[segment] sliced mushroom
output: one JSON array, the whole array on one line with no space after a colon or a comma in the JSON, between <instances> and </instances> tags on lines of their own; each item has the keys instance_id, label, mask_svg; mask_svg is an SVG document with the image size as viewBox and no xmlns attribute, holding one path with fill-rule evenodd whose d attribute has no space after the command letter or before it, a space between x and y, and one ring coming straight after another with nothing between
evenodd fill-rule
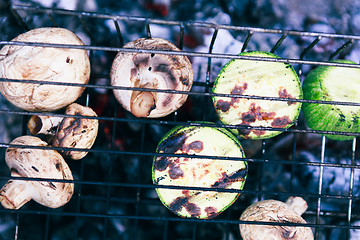
<instances>
[{"instance_id":1,"label":"sliced mushroom","mask_svg":"<svg viewBox=\"0 0 360 240\"><path fill-rule=\"evenodd\" d=\"M190 62L186 56L157 54L119 52L114 60L111 71L111 85L116 86L142 88L167 90L188 91L191 89L193 81L193 71ZM187 94L177 94L160 92L142 91L133 91L116 89L114 92L116 98L123 107L137 117L143 117L154 118L166 116L181 107L185 102L188 96ZM149 39L141 38L129 43L124 46L124 48L181 51L174 45L166 40L158 38L153 38Z\"/></svg>"},{"instance_id":2,"label":"sliced mushroom","mask_svg":"<svg viewBox=\"0 0 360 240\"><path fill-rule=\"evenodd\" d=\"M57 151L48 149L22 148L9 147L6 151L5 158L6 163L10 169L12 177L19 177L38 178L64 180L73 180L71 171L61 155ZM71 198L74 191L74 184L69 182L51 181L16 180L14 179L7 182L0 191L0 202L5 208L12 209L18 209L31 199L47 207L55 208L65 205ZM22 136L13 140L10 144L17 145L38 146L45 147L49 145L38 137L30 136Z\"/></svg>"},{"instance_id":3,"label":"sliced mushroom","mask_svg":"<svg viewBox=\"0 0 360 240\"><path fill-rule=\"evenodd\" d=\"M88 83L90 74L90 61L86 50L78 49L26 46L12 45L5 45L0 51L0 77L5 78L23 80L33 80L53 82L85 84ZM84 87L54 85L50 84L42 84L11 82L0 82L0 91L5 98L14 105L22 109L30 111L53 111L64 107L75 101L84 91ZM67 29L59 28L38 28L19 35L11 41L59 44L84 45L84 43L73 33Z\"/></svg>"},{"instance_id":4,"label":"sliced mushroom","mask_svg":"<svg viewBox=\"0 0 360 240\"><path fill-rule=\"evenodd\" d=\"M29 132L34 135L39 134L47 134L51 136L49 141L53 147L69 148L90 149L93 145L96 139L98 131L98 126L99 124L97 119L87 118L86 117L97 117L97 114L89 107L87 107L74 103L66 108L65 115L76 115L77 117L66 117L62 118L51 116L41 116L35 115L30 118L28 125ZM88 151L71 151L61 150L60 153L67 157L75 160L79 160L87 155ZM78 117L83 115L84 117Z\"/></svg>"},{"instance_id":5,"label":"sliced mushroom","mask_svg":"<svg viewBox=\"0 0 360 240\"><path fill-rule=\"evenodd\" d=\"M243 240L261 240L265 239L272 240L283 240L288 239L297 240L310 240L315 239L310 227L278 225L276 223L301 223L306 224L306 221L300 216L307 210L307 204L305 200L300 197L291 197L285 203L275 200L264 200L251 205L243 212L240 218L241 221L249 221L266 222L271 223L271 225L251 224L240 224L240 232Z\"/></svg>"}]
</instances>

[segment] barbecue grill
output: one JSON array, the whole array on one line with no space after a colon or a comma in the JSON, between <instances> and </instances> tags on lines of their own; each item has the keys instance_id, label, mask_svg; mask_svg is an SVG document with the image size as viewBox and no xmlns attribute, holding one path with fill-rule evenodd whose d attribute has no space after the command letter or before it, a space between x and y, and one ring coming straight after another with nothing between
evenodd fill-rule
<instances>
[{"instance_id":1,"label":"barbecue grill","mask_svg":"<svg viewBox=\"0 0 360 240\"><path fill-rule=\"evenodd\" d=\"M174 126L210 126L231 128L235 126L221 124L217 118L211 102L211 89L214 77L213 61L239 59L282 62L292 64L303 81L305 71L320 65L358 68L360 66L330 62L353 47L360 37L352 35L235 26L204 22L174 21L132 16L121 16L92 12L76 11L11 4L10 9L17 34L37 27L56 26L77 30L86 34L89 41L83 46L12 42L8 39L1 39L0 45L42 46L61 48L81 48L89 51L92 70L89 85L73 84L77 86L85 86L86 90L77 102L97 110L100 123L99 135L92 149L88 150L89 154L80 161L67 160L74 176L75 192L70 202L59 209L49 209L31 201L18 210L0 209L0 238L5 239L196 239L240 239L239 224L262 224L286 226L307 226L312 228L316 239L349 239L360 230L360 214L357 209L359 202L359 166L356 162L358 152L357 139L341 142L330 140L320 134L360 135L360 133L328 132L307 129L301 114L297 123L290 129L265 129L272 131L284 131L280 135L268 140L241 140L247 156L246 160L249 165L249 174L244 190L225 190L231 192L242 192L234 204L216 218L209 220L201 220L193 218L181 218L173 214L160 203L151 180L151 167L153 158L162 154L155 154L156 146L162 135ZM181 55L204 60L202 67L206 69L203 76L195 76L192 92L179 92L167 90L155 90L160 92L185 93L190 97L183 107L169 116L158 119L135 118L120 107L112 93L112 89L131 90L125 87L112 87L109 82L109 72L112 60L118 51ZM299 196L304 198L310 206L303 216L308 224L245 222L239 220L241 213L253 202L265 199L285 200L291 196ZM142 36L149 38L153 36L152 29L157 26L170 29L177 33L171 39L183 52L121 48L132 37L123 31L130 26ZM253 36L264 35L274 39L271 49L262 49L275 53L282 48L286 48L288 38L302 47L298 57L282 56L278 59L238 56L239 52L250 50ZM1 118L13 118L19 135L27 134L26 123L33 114L4 104L0 110ZM192 31L203 31L211 34L211 40L206 46L207 52L190 51L185 47L186 37ZM243 45L237 52L226 53L213 51L215 43L222 40L222 30L228 31L242 41ZM4 153L11 139L6 139L0 143L1 153L0 167L2 174L0 178L2 185L10 179L25 179L11 177L4 160ZM335 47L331 54L317 53L313 50L323 42L330 40ZM260 96L240 96L252 99L261 99L269 101L288 101L288 99ZM345 180L337 190L329 189L338 178ZM110 41L104 26L110 26L114 31ZM330 104L335 103L295 99L294 101ZM61 181L49 179L25 178L30 181ZM66 116L55 112L38 114L50 116ZM338 102L342 105L360 106L355 102ZM15 79L0 79L4 81L23 82ZM71 84L42 82L46 84L67 85ZM155 186L167 188L177 188L170 186ZM225 157L218 161L230 160Z\"/></svg>"}]
</instances>

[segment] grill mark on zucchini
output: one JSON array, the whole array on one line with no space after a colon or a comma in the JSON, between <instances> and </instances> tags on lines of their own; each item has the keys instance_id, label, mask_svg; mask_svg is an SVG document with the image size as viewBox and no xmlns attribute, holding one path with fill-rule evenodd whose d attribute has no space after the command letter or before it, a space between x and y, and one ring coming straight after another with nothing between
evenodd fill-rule
<instances>
[{"instance_id":1,"label":"grill mark on zucchini","mask_svg":"<svg viewBox=\"0 0 360 240\"><path fill-rule=\"evenodd\" d=\"M225 188L235 182L239 181L243 181L245 179L243 178L247 176L247 168L243 168L245 169L240 169L230 175L226 175L228 174L225 172L222 173L222 178L221 178L213 184L212 183L211 187L218 188Z\"/></svg>"}]
</instances>

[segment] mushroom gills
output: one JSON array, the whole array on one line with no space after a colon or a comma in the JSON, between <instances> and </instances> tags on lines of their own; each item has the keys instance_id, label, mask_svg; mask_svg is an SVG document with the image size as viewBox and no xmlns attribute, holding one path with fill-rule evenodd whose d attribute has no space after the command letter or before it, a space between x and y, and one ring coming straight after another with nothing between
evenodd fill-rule
<instances>
[{"instance_id":1,"label":"mushroom gills","mask_svg":"<svg viewBox=\"0 0 360 240\"><path fill-rule=\"evenodd\" d=\"M159 90L190 91L193 81L193 72L190 61L186 56L162 54L136 53L119 52L113 62L110 75L112 86L119 86L133 88L145 88ZM188 96L187 94L174 93L155 91L140 91L136 89L132 91L126 91L118 89L114 89L114 94L119 103L128 111L137 117L157 118L166 116L181 107L185 102ZM159 38L153 38L149 39L141 38L124 45L124 48L132 48L139 49L182 51L169 41Z\"/></svg>"}]
</instances>

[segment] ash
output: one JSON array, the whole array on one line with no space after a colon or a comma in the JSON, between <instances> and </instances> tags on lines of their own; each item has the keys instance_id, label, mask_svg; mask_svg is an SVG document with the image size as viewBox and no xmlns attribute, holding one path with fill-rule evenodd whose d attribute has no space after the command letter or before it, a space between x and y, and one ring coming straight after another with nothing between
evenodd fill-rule
<instances>
[{"instance_id":1,"label":"ash","mask_svg":"<svg viewBox=\"0 0 360 240\"><path fill-rule=\"evenodd\" d=\"M183 221L171 213L160 202L153 188L144 187L152 184L151 175L152 157L139 154L121 154L122 150L129 153L154 153L159 140L173 125L143 123L121 108L111 92L100 86L109 84L109 72L116 53L103 51L91 51L91 84L98 84L99 88L88 89L78 101L81 105L87 102L100 116L120 118L127 121L101 121L98 138L93 148L99 150L116 150L115 154L104 151L91 152L81 161L67 161L77 183L73 199L62 208L54 210L43 207L32 201L28 203L18 212L10 212L0 208L0 239L188 239L210 239L241 240L238 225L226 221L237 221L245 208L255 201L272 198L285 201L288 195L305 195L310 209L302 216L310 223L340 226L351 224L359 226L360 214L358 210L360 190L360 173L358 168L350 168L357 162L358 148L352 158L352 141L340 142L327 140L324 163L338 164L342 167L320 167L321 155L321 136L305 133L296 134L284 133L272 139L261 141L241 140L247 157L260 161L249 162L249 175L244 189L249 192L241 194L238 200L227 210L215 219L225 223ZM210 1L146 0L137 1L123 0L102 1L98 0L16 0L12 1L0 0L0 41L8 41L25 31L10 12L9 4L15 4L129 16L140 16L158 19L211 23L251 27L360 35L360 1L344 0L301 0L264 0L258 1L214 0ZM73 31L88 45L118 47L130 41L146 36L145 24L134 21L119 21L123 41L118 36L114 23L110 20L88 19L87 29L72 17L55 17L58 25ZM168 121L210 121L219 123L210 98L200 95L191 95L185 105L174 114L161 120ZM7 144L16 137L27 133L25 127L28 116L16 113L23 111L16 108L0 95L0 143ZM218 72L229 59L217 58L191 57L194 73L194 92L209 92ZM209 53L214 29L186 26L182 48L185 51ZM219 29L211 53L236 54L240 52L247 36L247 32ZM313 37L288 36L274 53L284 58L298 59L302 51L313 41ZM305 55L305 59L317 61L328 61L331 54L345 43L342 39L323 38L314 48ZM270 51L281 36L277 34L256 33L251 38L245 50L257 50ZM320 227L318 239L359 239L359 230L355 228L350 230L325 227ZM165 38L180 46L179 26L150 24L151 36ZM47 15L18 11L30 28L52 26ZM356 42L335 57L360 62L360 45ZM10 173L4 159L5 147L0 147L0 183L4 185ZM295 69L305 75L313 67L309 65L294 65ZM307 129L304 121L300 115L297 129ZM350 206L352 217L348 220L349 196L353 198ZM325 195L318 206L318 194ZM317 219L316 214L318 207L322 213ZM290 164L294 161L302 164Z\"/></svg>"}]
</instances>

